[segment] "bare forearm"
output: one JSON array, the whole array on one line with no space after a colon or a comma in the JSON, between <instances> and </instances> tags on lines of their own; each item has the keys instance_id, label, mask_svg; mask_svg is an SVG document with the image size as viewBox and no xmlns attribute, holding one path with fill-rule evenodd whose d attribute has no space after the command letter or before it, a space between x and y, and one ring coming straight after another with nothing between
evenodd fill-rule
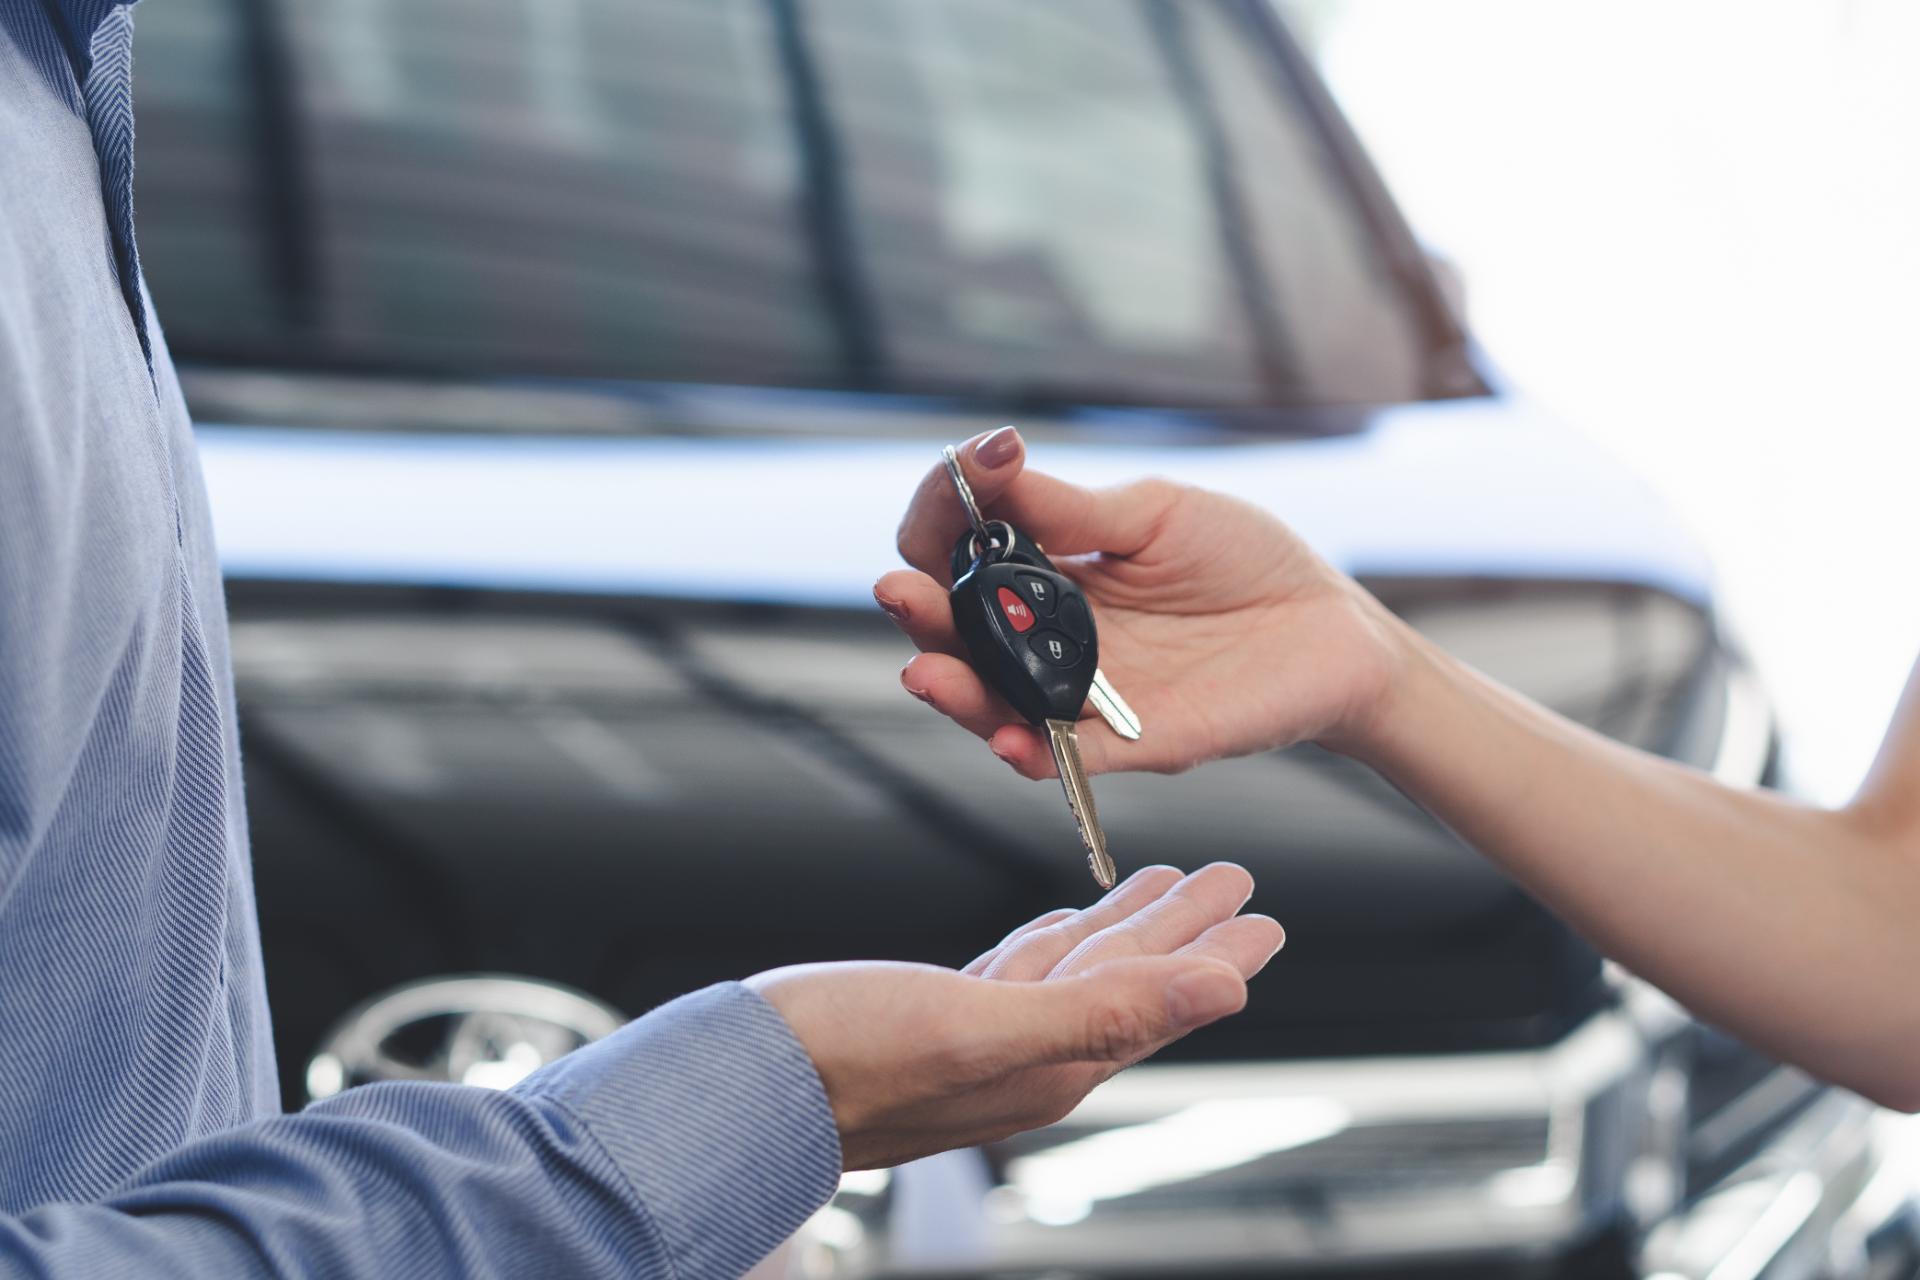
<instances>
[{"instance_id":1,"label":"bare forearm","mask_svg":"<svg viewBox=\"0 0 1920 1280\"><path fill-rule=\"evenodd\" d=\"M1703 1016L1789 1060L1891 1104L1920 1109L1920 1000L1912 997L1911 975L1920 972L1920 861L1896 832L1864 810L1828 811L1799 805L1773 794L1732 790L1697 772L1616 744L1505 690L1406 632L1397 676L1368 733L1352 749L1628 967L1664 987Z\"/></svg>"}]
</instances>

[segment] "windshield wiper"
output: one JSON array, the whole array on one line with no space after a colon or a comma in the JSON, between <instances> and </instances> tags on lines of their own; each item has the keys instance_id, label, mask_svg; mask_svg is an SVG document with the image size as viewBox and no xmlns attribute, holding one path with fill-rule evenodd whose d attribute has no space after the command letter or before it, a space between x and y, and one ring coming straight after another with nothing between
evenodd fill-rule
<instances>
[{"instance_id":1,"label":"windshield wiper","mask_svg":"<svg viewBox=\"0 0 1920 1280\"><path fill-rule=\"evenodd\" d=\"M857 387L878 386L886 358L857 246L839 136L827 107L819 71L798 0L764 0L776 35L777 52L787 92L795 142L801 154L803 181L802 208L815 282L835 329L848 378Z\"/></svg>"}]
</instances>

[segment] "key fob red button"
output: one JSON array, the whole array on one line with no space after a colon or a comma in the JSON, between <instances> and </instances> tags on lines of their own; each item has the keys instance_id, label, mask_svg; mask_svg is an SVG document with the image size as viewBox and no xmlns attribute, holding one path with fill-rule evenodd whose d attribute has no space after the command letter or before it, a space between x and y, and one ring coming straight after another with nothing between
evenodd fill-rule
<instances>
[{"instance_id":1,"label":"key fob red button","mask_svg":"<svg viewBox=\"0 0 1920 1280\"><path fill-rule=\"evenodd\" d=\"M1009 588L1000 586L997 591L998 602L1005 616L1016 632L1024 633L1036 625L1037 620L1033 611L1026 601Z\"/></svg>"},{"instance_id":2,"label":"key fob red button","mask_svg":"<svg viewBox=\"0 0 1920 1280\"><path fill-rule=\"evenodd\" d=\"M1059 631L1047 630L1039 633L1029 639L1029 646L1042 660L1056 667L1069 668L1078 663L1081 655L1081 647L1072 639Z\"/></svg>"}]
</instances>

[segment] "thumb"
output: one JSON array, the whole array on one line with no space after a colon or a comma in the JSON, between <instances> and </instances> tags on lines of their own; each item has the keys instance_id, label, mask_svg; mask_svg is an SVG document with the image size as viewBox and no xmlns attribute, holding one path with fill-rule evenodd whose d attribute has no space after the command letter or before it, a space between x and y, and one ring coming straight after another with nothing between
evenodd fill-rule
<instances>
[{"instance_id":1,"label":"thumb","mask_svg":"<svg viewBox=\"0 0 1920 1280\"><path fill-rule=\"evenodd\" d=\"M1092 1062L1131 1063L1181 1035L1240 1010L1247 1001L1246 981L1235 968L1223 961L1193 956L1161 956L1109 962L1072 978L1021 985L1027 998L1009 1025L1035 1063Z\"/></svg>"},{"instance_id":2,"label":"thumb","mask_svg":"<svg viewBox=\"0 0 1920 1280\"><path fill-rule=\"evenodd\" d=\"M1164 528L1172 510L1189 489L1163 478L1147 478L1108 488L1087 488L1039 471L1023 470L1008 480L990 514L1006 519L1040 543L1050 555L1077 555L1097 552L1126 558L1143 551Z\"/></svg>"},{"instance_id":3,"label":"thumb","mask_svg":"<svg viewBox=\"0 0 1920 1280\"><path fill-rule=\"evenodd\" d=\"M1015 428L1003 427L968 441L956 451L976 503L988 518L1005 518L1056 556L1099 552L1124 557L1143 551L1161 529L1187 489L1164 479L1150 478L1111 488L1090 489L1026 467L1026 446ZM896 535L899 552L907 562L944 584L951 582L949 559L954 545L969 523L943 463L933 466L917 488Z\"/></svg>"}]
</instances>

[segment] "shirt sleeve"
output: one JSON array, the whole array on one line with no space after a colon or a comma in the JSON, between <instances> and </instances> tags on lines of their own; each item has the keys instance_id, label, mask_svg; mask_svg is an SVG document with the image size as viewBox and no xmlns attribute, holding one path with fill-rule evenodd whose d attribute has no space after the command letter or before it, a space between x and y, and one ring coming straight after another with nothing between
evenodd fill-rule
<instances>
[{"instance_id":1,"label":"shirt sleeve","mask_svg":"<svg viewBox=\"0 0 1920 1280\"><path fill-rule=\"evenodd\" d=\"M838 1184L841 1154L831 1111L812 1063L777 1011L740 984L723 984L675 1001L502 1092L448 1084L388 1083L361 1087L292 1115L261 1121L188 1145L160 1160L97 1203L45 1205L0 1221L0 1278L339 1277L619 1276L644 1280L717 1280L742 1274L823 1205Z\"/></svg>"}]
</instances>

